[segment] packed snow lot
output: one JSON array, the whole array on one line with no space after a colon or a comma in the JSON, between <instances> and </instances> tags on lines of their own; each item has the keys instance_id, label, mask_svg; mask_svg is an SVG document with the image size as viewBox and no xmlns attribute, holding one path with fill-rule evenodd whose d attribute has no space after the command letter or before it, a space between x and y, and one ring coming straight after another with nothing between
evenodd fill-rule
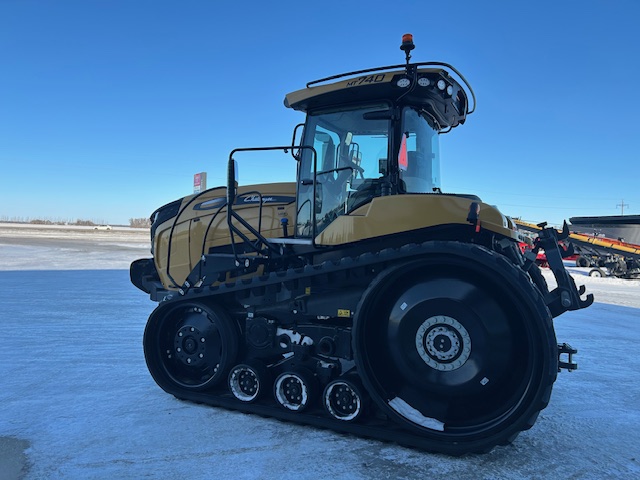
<instances>
[{"instance_id":1,"label":"packed snow lot","mask_svg":"<svg viewBox=\"0 0 640 480\"><path fill-rule=\"evenodd\" d=\"M95 230L91 227L0 223L0 270L67 270L90 269L128 269L132 259L148 257L150 246L149 230L113 226L111 231Z\"/></svg>"},{"instance_id":2,"label":"packed snow lot","mask_svg":"<svg viewBox=\"0 0 640 480\"><path fill-rule=\"evenodd\" d=\"M555 321L558 338L579 349L577 372L559 374L549 407L542 412L534 428L521 434L512 446L495 448L490 454L452 458L239 413L181 402L163 392L148 374L142 352L142 336L146 319L155 305L129 283L127 267L132 260L148 256L148 234L114 231L22 234L0 228L0 339L0 477L33 479L172 478L395 479L442 477L466 479L573 478L640 478L640 359L636 353L640 340L640 282L587 276L588 269L570 268L576 280L596 296L596 303L590 308L561 316Z\"/></svg>"}]
</instances>

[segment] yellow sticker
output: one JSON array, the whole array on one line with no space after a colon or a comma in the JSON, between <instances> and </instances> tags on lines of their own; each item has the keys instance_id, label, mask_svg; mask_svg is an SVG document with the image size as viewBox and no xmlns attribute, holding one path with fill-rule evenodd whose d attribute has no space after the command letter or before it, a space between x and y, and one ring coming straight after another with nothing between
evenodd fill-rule
<instances>
[{"instance_id":1,"label":"yellow sticker","mask_svg":"<svg viewBox=\"0 0 640 480\"><path fill-rule=\"evenodd\" d=\"M351 314L350 310L346 309L338 309L338 317L343 317L350 318Z\"/></svg>"},{"instance_id":2,"label":"yellow sticker","mask_svg":"<svg viewBox=\"0 0 640 480\"><path fill-rule=\"evenodd\" d=\"M311 287L306 287L305 289L305 293L306 295L310 295L311 293Z\"/></svg>"}]
</instances>

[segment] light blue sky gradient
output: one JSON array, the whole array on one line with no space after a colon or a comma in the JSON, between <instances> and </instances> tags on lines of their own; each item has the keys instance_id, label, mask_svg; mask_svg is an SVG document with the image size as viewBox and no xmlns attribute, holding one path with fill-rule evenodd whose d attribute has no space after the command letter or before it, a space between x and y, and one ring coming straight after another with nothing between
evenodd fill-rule
<instances>
[{"instance_id":1,"label":"light blue sky gradient","mask_svg":"<svg viewBox=\"0 0 640 480\"><path fill-rule=\"evenodd\" d=\"M445 1L325 1L231 2L174 0L0 0L0 218L86 220L127 225L129 218L146 217L159 206L192 192L193 173L208 172L208 186L223 185L226 161L232 148L290 143L292 129L304 116L283 106L284 94L303 87L307 81L342 72L404 62L399 46L403 32L414 33L414 61L438 60L453 64L468 78L478 96L478 109L464 125L441 137L443 191L477 194L507 214L536 222L547 220L556 225L569 216L618 214L624 198L625 213L640 213L640 135L638 131L640 103L636 85L640 76L639 3L635 0ZM241 184L294 180L294 160L281 154L265 154L239 158Z\"/></svg>"}]
</instances>

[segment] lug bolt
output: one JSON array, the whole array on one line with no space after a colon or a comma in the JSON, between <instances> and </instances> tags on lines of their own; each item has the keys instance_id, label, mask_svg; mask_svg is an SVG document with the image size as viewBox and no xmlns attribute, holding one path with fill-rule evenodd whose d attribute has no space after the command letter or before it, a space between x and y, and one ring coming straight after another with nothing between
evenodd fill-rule
<instances>
[{"instance_id":1,"label":"lug bolt","mask_svg":"<svg viewBox=\"0 0 640 480\"><path fill-rule=\"evenodd\" d=\"M192 358L187 358L187 363L189 363L190 364L192 360L190 359Z\"/></svg>"}]
</instances>

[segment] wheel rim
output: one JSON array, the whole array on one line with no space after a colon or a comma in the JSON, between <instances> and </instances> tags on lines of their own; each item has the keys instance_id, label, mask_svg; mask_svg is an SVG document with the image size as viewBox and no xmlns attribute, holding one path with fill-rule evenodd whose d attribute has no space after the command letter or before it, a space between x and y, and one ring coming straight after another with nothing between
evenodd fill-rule
<instances>
[{"instance_id":1,"label":"wheel rim","mask_svg":"<svg viewBox=\"0 0 640 480\"><path fill-rule=\"evenodd\" d=\"M278 376L274 385L274 392L277 402L283 407L289 410L296 411L304 410L309 404L312 398L311 380L306 374L299 372L285 372Z\"/></svg>"},{"instance_id":2,"label":"wheel rim","mask_svg":"<svg viewBox=\"0 0 640 480\"><path fill-rule=\"evenodd\" d=\"M238 334L234 329L230 319L221 311L196 303L187 303L157 309L151 316L146 328L144 342L146 359L150 371L160 386L166 389L176 387L195 390L202 390L217 384L225 377L237 354L238 344Z\"/></svg>"},{"instance_id":3,"label":"wheel rim","mask_svg":"<svg viewBox=\"0 0 640 480\"><path fill-rule=\"evenodd\" d=\"M329 383L326 387L323 395L324 405L328 413L333 417L339 420L350 422L357 420L361 415L363 411L363 399L361 389L348 380L336 379Z\"/></svg>"},{"instance_id":4,"label":"wheel rim","mask_svg":"<svg viewBox=\"0 0 640 480\"><path fill-rule=\"evenodd\" d=\"M440 256L419 266L406 264L373 284L359 309L354 332L354 354L364 385L380 408L405 426L424 435L452 441L463 441L489 435L510 428L515 423L529 421L532 414L527 411L533 403L539 411L545 382L552 384L555 378L544 365L553 360L549 358L555 337L548 327L541 333L536 325L545 323L538 317L549 314L539 305L532 305L530 296L522 294L515 282L499 281L501 270L492 272L476 258L443 260Z\"/></svg>"},{"instance_id":5,"label":"wheel rim","mask_svg":"<svg viewBox=\"0 0 640 480\"><path fill-rule=\"evenodd\" d=\"M229 378L229 386L232 393L236 398L244 402L250 402L256 399L260 390L260 382L257 373L249 367L245 365L240 365L231 370Z\"/></svg>"},{"instance_id":6,"label":"wheel rim","mask_svg":"<svg viewBox=\"0 0 640 480\"><path fill-rule=\"evenodd\" d=\"M228 380L229 391L239 400L245 402L252 402L258 399L264 393L264 386L268 383L269 379L268 371L265 365L258 361L254 361L250 360L249 363L240 364L231 369Z\"/></svg>"}]
</instances>

